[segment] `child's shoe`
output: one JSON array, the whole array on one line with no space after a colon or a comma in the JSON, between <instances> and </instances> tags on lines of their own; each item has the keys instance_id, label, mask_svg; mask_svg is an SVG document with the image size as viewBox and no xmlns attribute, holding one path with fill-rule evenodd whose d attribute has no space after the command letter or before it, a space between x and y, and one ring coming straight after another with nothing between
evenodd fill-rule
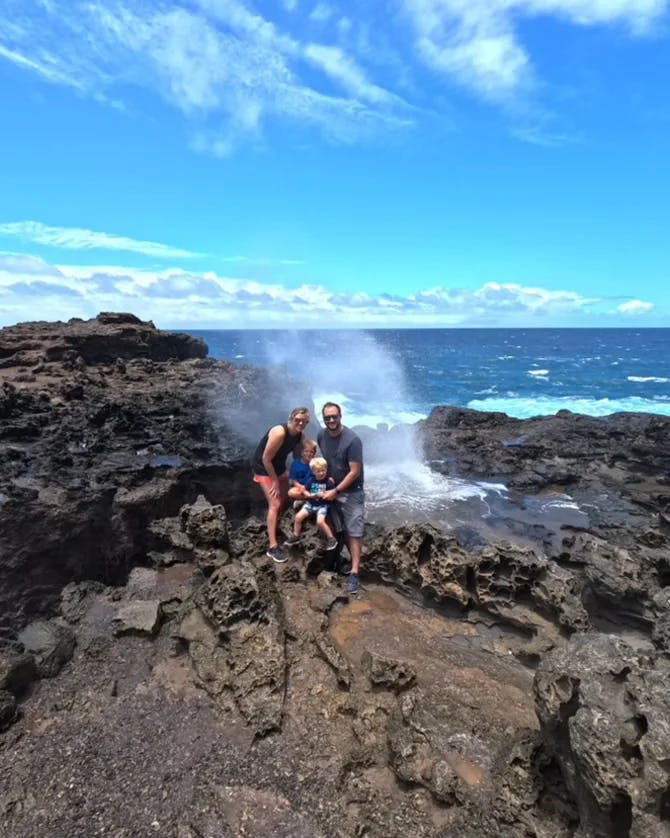
<instances>
[{"instance_id":1,"label":"child's shoe","mask_svg":"<svg viewBox=\"0 0 670 838\"><path fill-rule=\"evenodd\" d=\"M293 534L285 540L285 546L292 547L298 544L300 540L300 535Z\"/></svg>"}]
</instances>

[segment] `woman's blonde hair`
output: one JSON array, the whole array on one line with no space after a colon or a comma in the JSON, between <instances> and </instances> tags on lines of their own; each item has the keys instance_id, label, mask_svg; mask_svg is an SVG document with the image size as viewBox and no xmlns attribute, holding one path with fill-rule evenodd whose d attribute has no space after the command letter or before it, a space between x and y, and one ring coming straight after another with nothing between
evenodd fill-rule
<instances>
[{"instance_id":1,"label":"woman's blonde hair","mask_svg":"<svg viewBox=\"0 0 670 838\"><path fill-rule=\"evenodd\" d=\"M289 416L289 420L293 420L297 415L304 414L310 415L310 411L308 407L304 406L300 406L302 407L297 407L292 410Z\"/></svg>"}]
</instances>

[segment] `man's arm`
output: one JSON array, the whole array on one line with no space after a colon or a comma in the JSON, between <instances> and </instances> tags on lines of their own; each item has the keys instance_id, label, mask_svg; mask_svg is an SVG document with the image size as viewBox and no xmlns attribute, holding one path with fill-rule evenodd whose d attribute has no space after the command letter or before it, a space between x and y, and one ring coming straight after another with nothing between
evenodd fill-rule
<instances>
[{"instance_id":1,"label":"man's arm","mask_svg":"<svg viewBox=\"0 0 670 838\"><path fill-rule=\"evenodd\" d=\"M349 466L349 471L345 476L333 489L329 490L323 494L323 499L327 501L333 500L339 493L347 491L358 479L360 475L362 465L360 462L350 461Z\"/></svg>"}]
</instances>

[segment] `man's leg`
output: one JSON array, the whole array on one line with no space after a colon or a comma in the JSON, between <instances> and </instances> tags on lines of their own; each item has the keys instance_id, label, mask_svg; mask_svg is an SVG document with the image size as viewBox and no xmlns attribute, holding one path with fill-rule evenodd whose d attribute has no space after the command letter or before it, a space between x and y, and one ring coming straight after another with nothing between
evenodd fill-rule
<instances>
[{"instance_id":1,"label":"man's leg","mask_svg":"<svg viewBox=\"0 0 670 838\"><path fill-rule=\"evenodd\" d=\"M351 571L348 586L348 593L356 593L359 588L358 576L360 568L365 521L365 494L361 492L353 492L347 496L343 509L343 514L348 546L351 559Z\"/></svg>"},{"instance_id":2,"label":"man's leg","mask_svg":"<svg viewBox=\"0 0 670 838\"><path fill-rule=\"evenodd\" d=\"M351 572L355 574L359 574L360 563L362 552L362 537L347 536L347 543L351 559Z\"/></svg>"}]
</instances>

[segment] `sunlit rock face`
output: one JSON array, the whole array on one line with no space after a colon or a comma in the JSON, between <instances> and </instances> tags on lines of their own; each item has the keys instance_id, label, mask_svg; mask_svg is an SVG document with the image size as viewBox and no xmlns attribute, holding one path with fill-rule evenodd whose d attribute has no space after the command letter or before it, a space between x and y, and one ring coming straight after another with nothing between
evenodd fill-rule
<instances>
[{"instance_id":1,"label":"sunlit rock face","mask_svg":"<svg viewBox=\"0 0 670 838\"><path fill-rule=\"evenodd\" d=\"M161 332L129 315L108 314L87 322L28 324L0 331L0 689L0 772L10 780L2 798L4 825L11 836L112 834L123 835L422 836L659 836L667 834L669 556L669 419L629 414L597 420L565 413L528 421L441 406L419 427L362 430L369 459L369 531L366 537L361 594L347 597L343 558L326 554L322 537L309 526L284 566L267 560L263 497L250 480L249 455L261 434L299 404L313 405L305 386L273 374L206 358L202 343ZM426 459L415 483L389 483L397 461L387 452L407 450L410 438ZM497 487L468 494L474 481ZM290 512L280 522L284 536L290 532Z\"/></svg>"}]
</instances>

